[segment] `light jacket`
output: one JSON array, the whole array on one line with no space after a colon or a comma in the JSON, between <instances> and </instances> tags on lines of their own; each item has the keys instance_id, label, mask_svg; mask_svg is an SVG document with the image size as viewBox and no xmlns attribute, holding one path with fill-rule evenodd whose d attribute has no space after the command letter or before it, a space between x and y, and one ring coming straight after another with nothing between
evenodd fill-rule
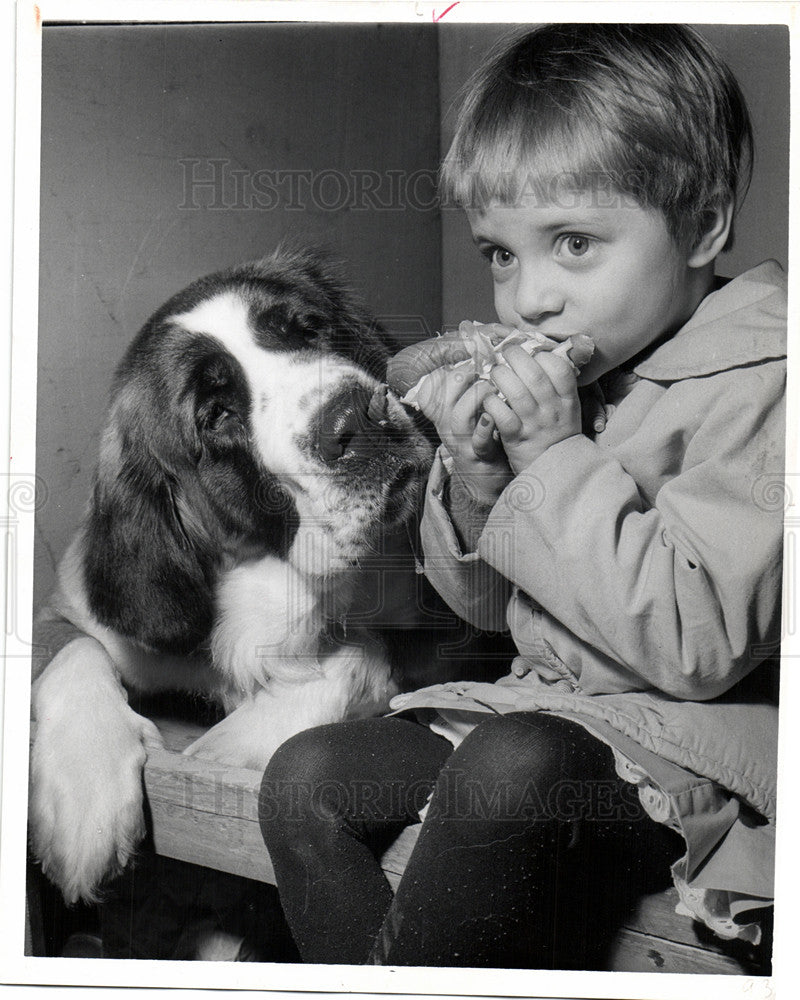
<instances>
[{"instance_id":1,"label":"light jacket","mask_svg":"<svg viewBox=\"0 0 800 1000\"><path fill-rule=\"evenodd\" d=\"M482 629L509 628L519 652L509 676L494 684L443 684L394 699L393 709L436 707L444 718L471 718L462 713L543 709L575 717L648 774L651 786L664 789L685 821L709 811L707 802L679 805L675 797L703 784L703 795L719 796L700 776L727 790L771 822L775 816L777 709L769 694L764 662L779 651L781 610L786 354L786 280L778 264L768 261L708 295L685 326L632 369L639 380L613 409L604 431L592 439L577 435L551 447L510 483L491 511L474 552L462 553L446 507L447 460L439 453L429 480L422 530L426 574L453 611ZM695 843L687 874L694 877L723 832L718 819ZM768 865L746 890L764 895L772 875ZM722 823L729 831L739 818L728 794Z\"/></svg>"}]
</instances>

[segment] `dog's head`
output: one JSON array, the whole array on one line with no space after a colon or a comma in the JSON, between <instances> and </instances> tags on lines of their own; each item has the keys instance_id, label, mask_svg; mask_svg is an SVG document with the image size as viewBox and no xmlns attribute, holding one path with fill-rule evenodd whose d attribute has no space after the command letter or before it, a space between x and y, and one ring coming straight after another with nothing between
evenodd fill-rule
<instances>
[{"instance_id":1,"label":"dog's head","mask_svg":"<svg viewBox=\"0 0 800 1000\"><path fill-rule=\"evenodd\" d=\"M274 553L304 573L322 577L352 566L378 546L382 529L405 523L416 511L420 486L431 459L431 445L382 382L390 350L384 334L324 264L308 252L279 252L270 258L201 279L169 300L141 329L117 371L87 527L85 577L91 606L100 621L154 648L185 653L204 641L213 618L214 583L220 571L246 559Z\"/></svg>"}]
</instances>

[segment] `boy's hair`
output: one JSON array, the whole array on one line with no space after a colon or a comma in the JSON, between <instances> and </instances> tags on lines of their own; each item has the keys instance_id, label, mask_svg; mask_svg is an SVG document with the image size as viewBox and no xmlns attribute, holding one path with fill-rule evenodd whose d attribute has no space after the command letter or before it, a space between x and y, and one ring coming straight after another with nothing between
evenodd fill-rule
<instances>
[{"instance_id":1,"label":"boy's hair","mask_svg":"<svg viewBox=\"0 0 800 1000\"><path fill-rule=\"evenodd\" d=\"M628 195L642 206L662 210L673 239L692 248L708 228L709 213L731 200L737 208L749 184L753 153L752 129L744 97L732 72L693 29L680 25L628 24L547 24L509 42L474 75L457 122L455 137L442 167L442 197L465 207L481 209L493 200L512 205L523 196L541 197L588 188L602 194Z\"/></svg>"}]
</instances>

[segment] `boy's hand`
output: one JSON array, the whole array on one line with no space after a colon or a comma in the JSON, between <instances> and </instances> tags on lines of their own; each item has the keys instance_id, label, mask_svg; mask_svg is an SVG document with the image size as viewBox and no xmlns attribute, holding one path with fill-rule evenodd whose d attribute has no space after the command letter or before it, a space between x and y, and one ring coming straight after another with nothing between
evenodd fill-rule
<instances>
[{"instance_id":1,"label":"boy's hand","mask_svg":"<svg viewBox=\"0 0 800 1000\"><path fill-rule=\"evenodd\" d=\"M512 470L517 474L524 470L551 445L581 433L581 410L574 370L566 360L554 354L543 352L531 357L517 345L511 345L502 352L509 366L496 366L491 373L492 381L505 397L506 403L492 392L482 399L483 408L493 419Z\"/></svg>"},{"instance_id":2,"label":"boy's hand","mask_svg":"<svg viewBox=\"0 0 800 1000\"><path fill-rule=\"evenodd\" d=\"M512 470L502 448L494 438L494 420L483 411L482 401L493 394L492 386L484 381L476 382L462 371L438 367L421 388L417 401L422 411L433 423L444 446L452 457L455 469L463 487L476 502L482 505L493 506L505 487L513 478Z\"/></svg>"}]
</instances>

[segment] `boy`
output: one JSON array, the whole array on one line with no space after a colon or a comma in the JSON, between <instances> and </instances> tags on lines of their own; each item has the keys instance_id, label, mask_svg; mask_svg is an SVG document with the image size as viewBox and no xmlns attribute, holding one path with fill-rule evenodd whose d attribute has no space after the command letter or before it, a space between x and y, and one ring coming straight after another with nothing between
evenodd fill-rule
<instances>
[{"instance_id":1,"label":"boy","mask_svg":"<svg viewBox=\"0 0 800 1000\"><path fill-rule=\"evenodd\" d=\"M561 341L580 333L593 338L596 352L577 378L566 359L509 346L488 380L472 381L435 351L417 401L443 440L430 480L422 531L427 575L455 611L481 628L509 628L519 652L509 676L494 684L449 684L398 697L393 706L430 726L400 718L345 723L300 734L281 748L267 769L262 792L262 824L286 913L304 960L422 965L603 967L601 926L616 918L609 904L684 852L671 868L683 909L727 937L758 938L756 923L736 915L767 905L771 894L777 709L769 700L766 655L777 647L780 624L781 511L765 501L764 486L782 475L785 360L785 281L771 262L727 284L714 276L714 260L731 241L732 219L750 167L751 131L744 100L733 77L697 34L680 26L550 25L517 40L478 73L465 103L444 171L444 189L466 208L476 245L489 261L500 323ZM419 838L394 900L375 859L380 847L417 818L421 792L433 794ZM582 435L579 387L592 383L605 393L607 426L591 438ZM330 789L300 804L286 789Z\"/></svg>"}]
</instances>

